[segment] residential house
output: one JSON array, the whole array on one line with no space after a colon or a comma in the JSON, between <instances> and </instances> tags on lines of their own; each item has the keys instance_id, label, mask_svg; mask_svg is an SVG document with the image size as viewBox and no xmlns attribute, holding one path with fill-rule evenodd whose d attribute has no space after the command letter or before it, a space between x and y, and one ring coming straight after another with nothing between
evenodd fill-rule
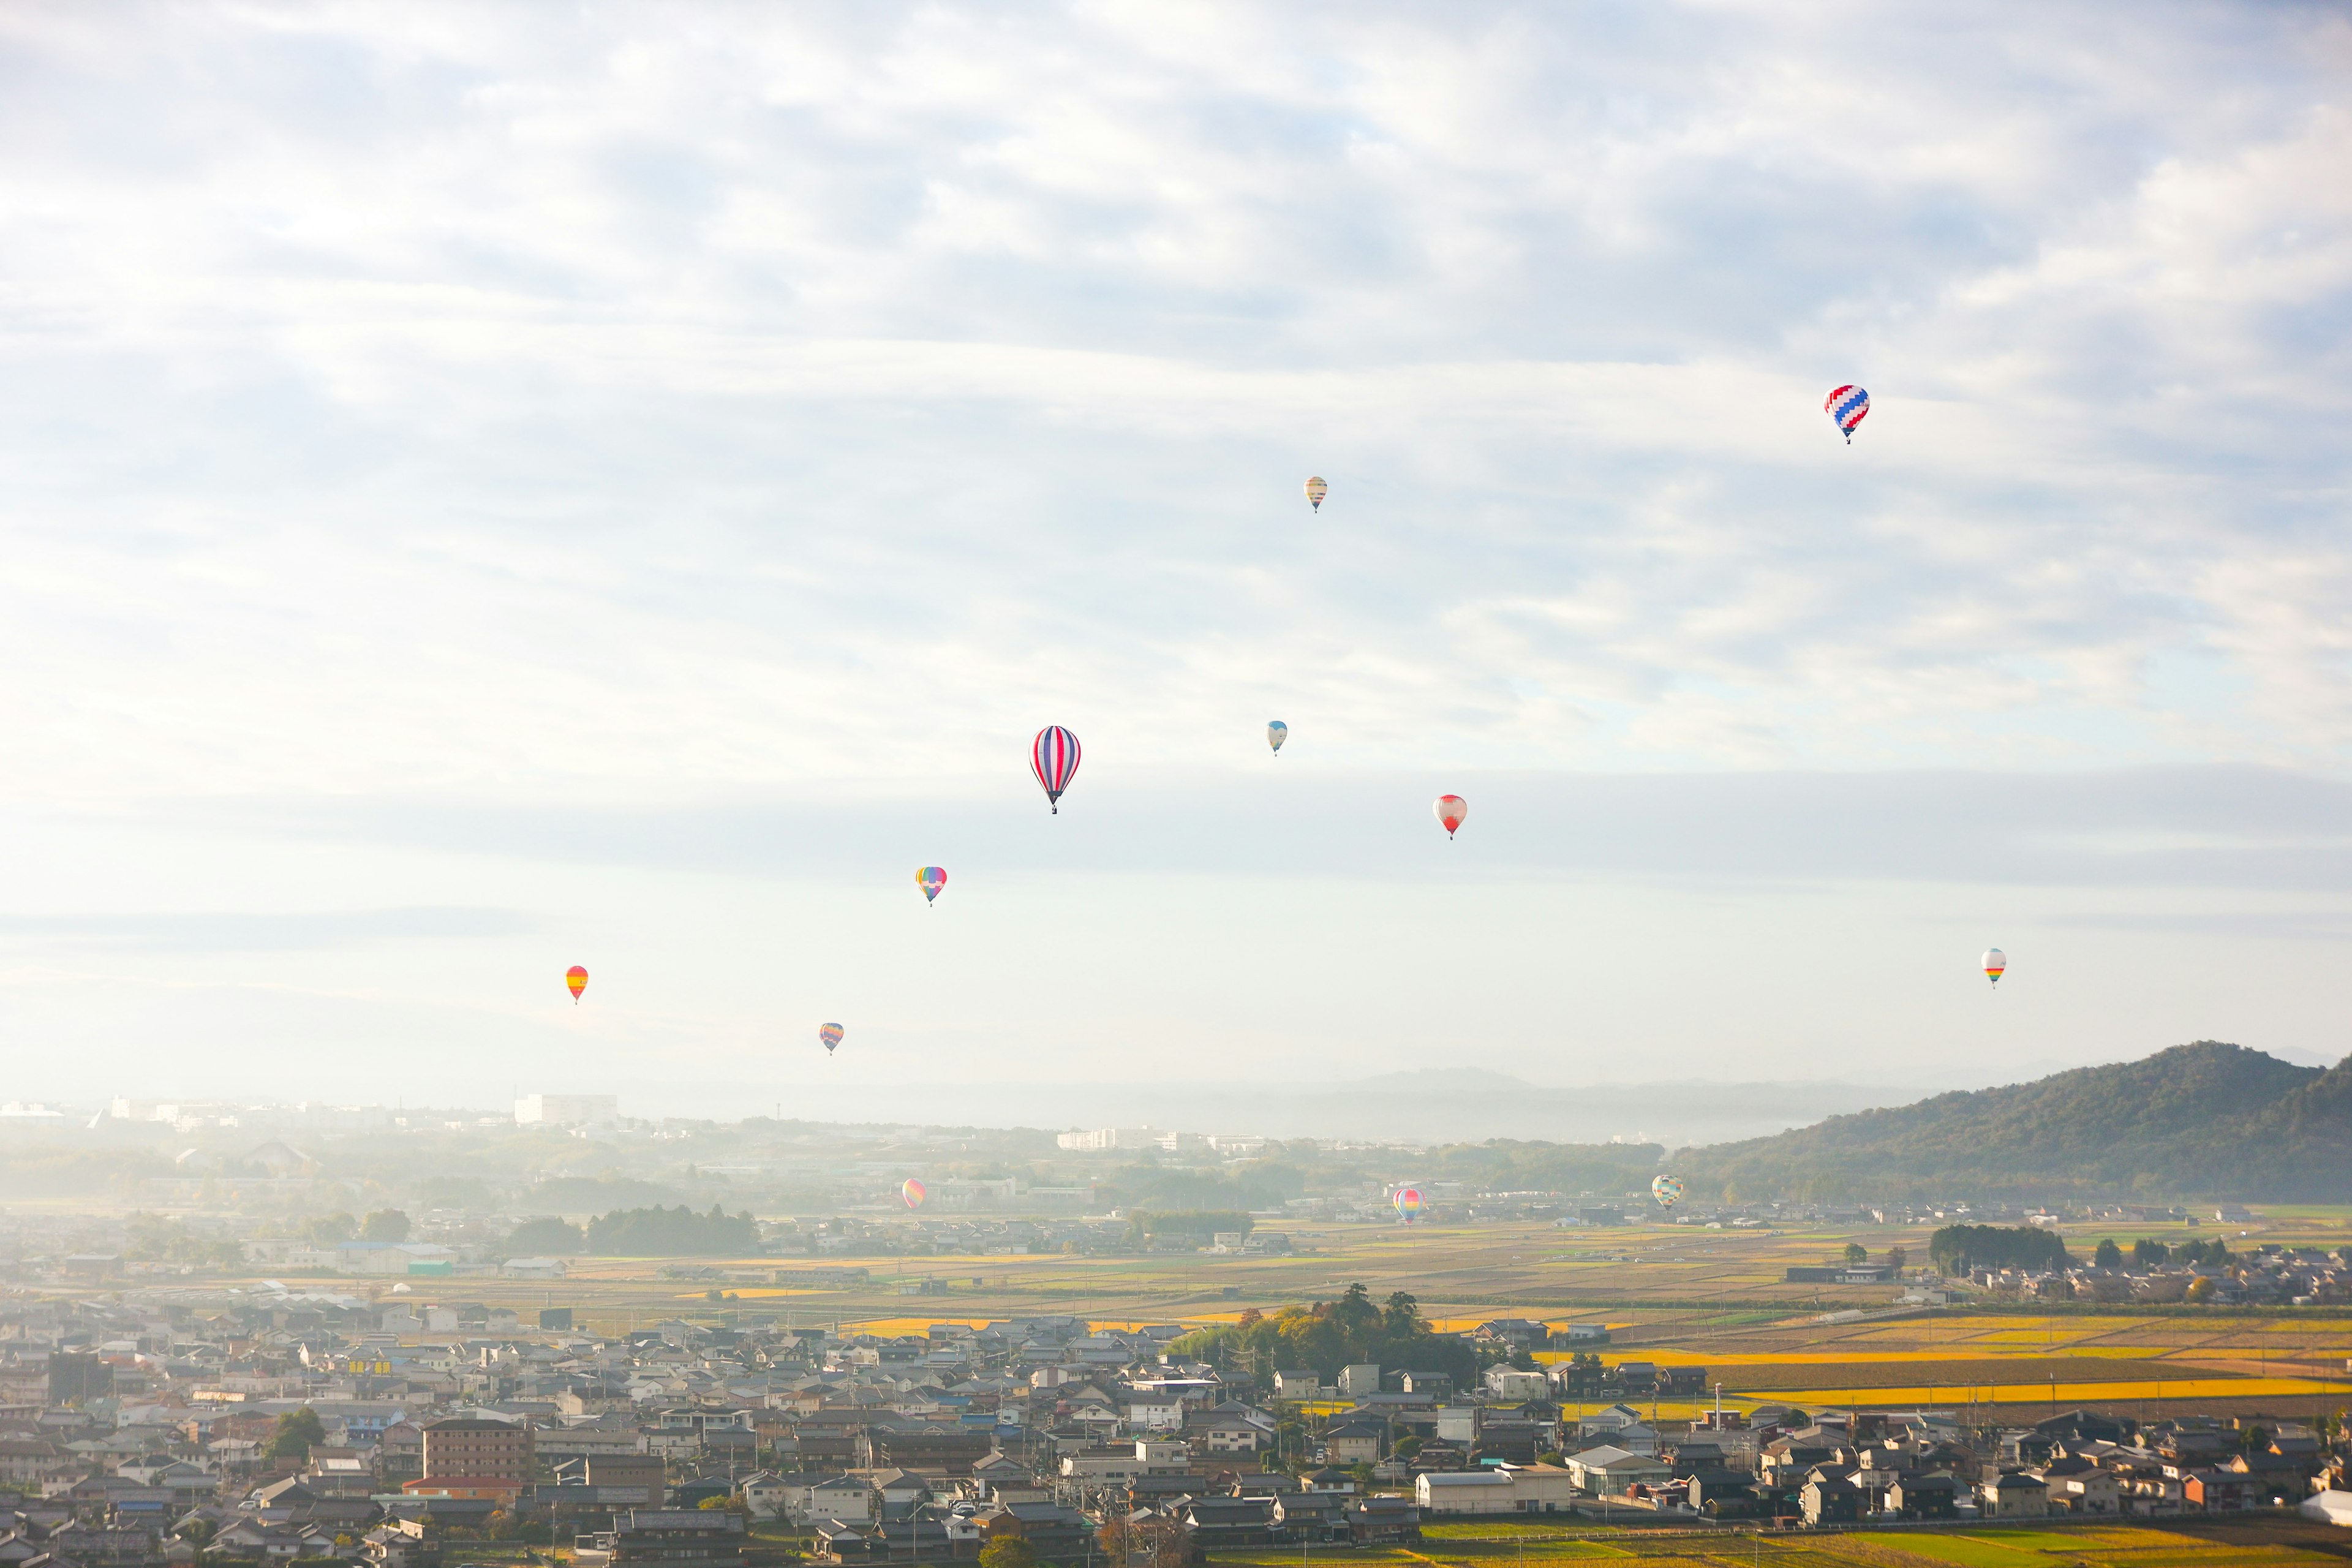
<instances>
[{"instance_id":1,"label":"residential house","mask_svg":"<svg viewBox=\"0 0 2352 1568\"><path fill-rule=\"evenodd\" d=\"M1977 1489L1980 1513L1987 1519L2019 1519L2045 1517L2049 1511L2046 1483L2040 1477L2022 1471L2004 1470L1994 1479L1980 1483Z\"/></svg>"},{"instance_id":2,"label":"residential house","mask_svg":"<svg viewBox=\"0 0 2352 1568\"><path fill-rule=\"evenodd\" d=\"M1862 1517L1865 1495L1841 1474L1815 1472L1799 1490L1800 1508L1808 1525L1851 1522Z\"/></svg>"},{"instance_id":3,"label":"residential house","mask_svg":"<svg viewBox=\"0 0 2352 1568\"><path fill-rule=\"evenodd\" d=\"M1356 1500L1348 1506L1349 1540L1357 1545L1417 1542L1421 1538L1421 1515L1414 1500L1400 1497L1380 1496Z\"/></svg>"},{"instance_id":4,"label":"residential house","mask_svg":"<svg viewBox=\"0 0 2352 1568\"><path fill-rule=\"evenodd\" d=\"M879 1500L869 1482L861 1476L837 1475L819 1478L800 1478L783 1482L786 1493L785 1514L793 1523L804 1525L823 1521L836 1521L863 1526L876 1522L879 1517Z\"/></svg>"},{"instance_id":5,"label":"residential house","mask_svg":"<svg viewBox=\"0 0 2352 1568\"><path fill-rule=\"evenodd\" d=\"M576 1538L572 1562L579 1568L741 1568L746 1537L742 1520L729 1510L633 1510L616 1518L613 1530Z\"/></svg>"},{"instance_id":6,"label":"residential house","mask_svg":"<svg viewBox=\"0 0 2352 1568\"><path fill-rule=\"evenodd\" d=\"M1565 1463L1578 1490L1592 1496L1622 1495L1633 1484L1662 1485L1671 1478L1671 1467L1651 1455L1640 1454L1612 1445L1601 1445L1568 1457Z\"/></svg>"},{"instance_id":7,"label":"residential house","mask_svg":"<svg viewBox=\"0 0 2352 1568\"><path fill-rule=\"evenodd\" d=\"M1369 1420L1350 1420L1335 1424L1324 1432L1321 1441L1321 1458L1326 1464L1343 1465L1375 1462L1382 1457L1386 1437L1385 1423Z\"/></svg>"},{"instance_id":8,"label":"residential house","mask_svg":"<svg viewBox=\"0 0 2352 1568\"><path fill-rule=\"evenodd\" d=\"M1181 1507L1175 1516L1189 1530L1197 1551L1265 1545L1276 1541L1278 1529L1274 1500L1259 1498L1226 1497L1193 1499Z\"/></svg>"}]
</instances>

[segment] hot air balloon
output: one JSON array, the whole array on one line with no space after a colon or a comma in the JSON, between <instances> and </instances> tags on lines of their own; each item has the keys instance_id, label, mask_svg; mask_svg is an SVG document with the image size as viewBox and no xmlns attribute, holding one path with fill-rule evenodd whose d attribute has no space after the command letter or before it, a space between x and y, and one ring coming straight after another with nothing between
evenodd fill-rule
<instances>
[{"instance_id":1,"label":"hot air balloon","mask_svg":"<svg viewBox=\"0 0 2352 1568\"><path fill-rule=\"evenodd\" d=\"M1996 948L1986 951L1981 960L1982 967L1990 981L1996 986L2007 966L2007 960L2001 950Z\"/></svg>"},{"instance_id":2,"label":"hot air balloon","mask_svg":"<svg viewBox=\"0 0 2352 1568\"><path fill-rule=\"evenodd\" d=\"M1686 1187L1680 1178L1668 1174L1662 1174L1654 1178L1651 1189L1654 1199L1664 1208L1671 1209L1684 1194Z\"/></svg>"},{"instance_id":3,"label":"hot air balloon","mask_svg":"<svg viewBox=\"0 0 2352 1568\"><path fill-rule=\"evenodd\" d=\"M906 1206L911 1210L919 1207L926 1198L927 1189L919 1180L910 1177L902 1184L902 1197Z\"/></svg>"},{"instance_id":4,"label":"hot air balloon","mask_svg":"<svg viewBox=\"0 0 2352 1568\"><path fill-rule=\"evenodd\" d=\"M818 1032L820 1039L830 1056L841 1042L845 1032L840 1024L829 1022L823 1025Z\"/></svg>"},{"instance_id":5,"label":"hot air balloon","mask_svg":"<svg viewBox=\"0 0 2352 1568\"><path fill-rule=\"evenodd\" d=\"M1328 487L1321 477L1311 477L1306 481L1305 491L1313 510L1319 513L1319 505L1328 493Z\"/></svg>"},{"instance_id":6,"label":"hot air balloon","mask_svg":"<svg viewBox=\"0 0 2352 1568\"><path fill-rule=\"evenodd\" d=\"M919 868L915 878L927 900L927 905L934 901L947 881L947 874L942 867L926 866Z\"/></svg>"},{"instance_id":7,"label":"hot air balloon","mask_svg":"<svg viewBox=\"0 0 2352 1568\"><path fill-rule=\"evenodd\" d=\"M1288 727L1286 722L1277 720L1269 722L1266 728L1267 740L1273 752L1277 754L1285 742L1288 732Z\"/></svg>"},{"instance_id":8,"label":"hot air balloon","mask_svg":"<svg viewBox=\"0 0 2352 1568\"><path fill-rule=\"evenodd\" d=\"M588 979L588 973L583 966L574 964L566 973L566 984L576 1004L583 992Z\"/></svg>"},{"instance_id":9,"label":"hot air balloon","mask_svg":"<svg viewBox=\"0 0 2352 1568\"><path fill-rule=\"evenodd\" d=\"M1824 405L1825 410L1843 434L1850 445L1853 432L1869 412L1869 395L1864 388L1849 384L1837 387L1829 394Z\"/></svg>"},{"instance_id":10,"label":"hot air balloon","mask_svg":"<svg viewBox=\"0 0 2352 1568\"><path fill-rule=\"evenodd\" d=\"M1392 1204L1403 1222L1409 1226L1423 1211L1424 1205L1423 1194L1414 1187L1405 1186L1397 1190L1392 1197Z\"/></svg>"},{"instance_id":11,"label":"hot air balloon","mask_svg":"<svg viewBox=\"0 0 2352 1568\"><path fill-rule=\"evenodd\" d=\"M1058 796L1067 788L1078 766L1081 753L1077 738L1066 729L1056 725L1041 730L1033 741L1032 769L1046 794L1055 815L1058 813Z\"/></svg>"},{"instance_id":12,"label":"hot air balloon","mask_svg":"<svg viewBox=\"0 0 2352 1568\"><path fill-rule=\"evenodd\" d=\"M1466 818L1467 809L1466 803L1461 796L1445 795L1437 798L1433 808L1437 818L1446 829L1450 839Z\"/></svg>"}]
</instances>

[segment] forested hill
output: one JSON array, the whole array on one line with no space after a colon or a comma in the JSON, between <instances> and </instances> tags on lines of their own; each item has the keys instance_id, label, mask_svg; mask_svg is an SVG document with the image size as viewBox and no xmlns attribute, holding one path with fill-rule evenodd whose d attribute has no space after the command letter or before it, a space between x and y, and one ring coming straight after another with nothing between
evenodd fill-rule
<instances>
[{"instance_id":1,"label":"forested hill","mask_svg":"<svg viewBox=\"0 0 2352 1568\"><path fill-rule=\"evenodd\" d=\"M1781 1135L1688 1151L1675 1161L1694 1196L1774 1197L1914 1199L1943 1194L2341 1202L2352 1187L2352 1058L2327 1070L2296 1066L2239 1046L2201 1040L2127 1063L2072 1070L2025 1084L1941 1095L1909 1105L1835 1117Z\"/></svg>"}]
</instances>

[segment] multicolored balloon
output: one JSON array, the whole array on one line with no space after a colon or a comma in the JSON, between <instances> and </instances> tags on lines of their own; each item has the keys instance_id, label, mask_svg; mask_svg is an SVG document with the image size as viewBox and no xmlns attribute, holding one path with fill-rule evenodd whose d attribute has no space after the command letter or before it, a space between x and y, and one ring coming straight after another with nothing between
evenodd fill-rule
<instances>
[{"instance_id":1,"label":"multicolored balloon","mask_svg":"<svg viewBox=\"0 0 2352 1568\"><path fill-rule=\"evenodd\" d=\"M588 981L588 973L583 966L575 964L566 971L566 984L577 1005Z\"/></svg>"},{"instance_id":2,"label":"multicolored balloon","mask_svg":"<svg viewBox=\"0 0 2352 1568\"><path fill-rule=\"evenodd\" d=\"M934 901L947 881L947 874L942 867L926 866L919 868L915 878L927 900L927 905Z\"/></svg>"},{"instance_id":3,"label":"multicolored balloon","mask_svg":"<svg viewBox=\"0 0 2352 1568\"><path fill-rule=\"evenodd\" d=\"M1405 1186L1398 1189L1392 1196L1392 1205L1403 1222L1409 1226L1423 1211L1424 1203L1423 1194L1414 1187Z\"/></svg>"},{"instance_id":4,"label":"multicolored balloon","mask_svg":"<svg viewBox=\"0 0 2352 1568\"><path fill-rule=\"evenodd\" d=\"M927 1196L927 1187L919 1180L909 1177L902 1184L902 1198L907 1207L911 1210L919 1207Z\"/></svg>"},{"instance_id":5,"label":"multicolored balloon","mask_svg":"<svg viewBox=\"0 0 2352 1568\"><path fill-rule=\"evenodd\" d=\"M1986 951L1981 961L1982 967L1990 983L1997 985L2007 966L2007 960L2002 951L1996 948Z\"/></svg>"},{"instance_id":6,"label":"multicolored balloon","mask_svg":"<svg viewBox=\"0 0 2352 1568\"><path fill-rule=\"evenodd\" d=\"M1078 767L1081 754L1078 739L1067 729L1055 725L1040 731L1033 742L1032 770L1045 792L1055 815L1058 813L1058 798L1069 784Z\"/></svg>"},{"instance_id":7,"label":"multicolored balloon","mask_svg":"<svg viewBox=\"0 0 2352 1568\"><path fill-rule=\"evenodd\" d=\"M1853 431L1869 413L1869 395L1864 388L1850 384L1838 386L1829 394L1823 407L1851 444Z\"/></svg>"},{"instance_id":8,"label":"multicolored balloon","mask_svg":"<svg viewBox=\"0 0 2352 1568\"><path fill-rule=\"evenodd\" d=\"M1433 809L1437 818L1445 828L1451 839L1466 818L1467 811L1466 802L1461 797L1451 794L1441 795L1433 804Z\"/></svg>"},{"instance_id":9,"label":"multicolored balloon","mask_svg":"<svg viewBox=\"0 0 2352 1568\"><path fill-rule=\"evenodd\" d=\"M1277 720L1269 722L1266 728L1267 740L1273 752L1277 754L1287 738L1288 727L1286 722Z\"/></svg>"},{"instance_id":10,"label":"multicolored balloon","mask_svg":"<svg viewBox=\"0 0 2352 1568\"><path fill-rule=\"evenodd\" d=\"M1321 501L1328 493L1328 487L1321 477L1311 477L1306 481L1305 491L1313 510L1318 513Z\"/></svg>"},{"instance_id":11,"label":"multicolored balloon","mask_svg":"<svg viewBox=\"0 0 2352 1568\"><path fill-rule=\"evenodd\" d=\"M1664 1208L1671 1209L1682 1197L1685 1191L1685 1184L1680 1178L1668 1174L1662 1174L1654 1178L1651 1188L1654 1198Z\"/></svg>"},{"instance_id":12,"label":"multicolored balloon","mask_svg":"<svg viewBox=\"0 0 2352 1568\"><path fill-rule=\"evenodd\" d=\"M845 1037L845 1029L840 1024L828 1022L823 1025L817 1033L830 1057Z\"/></svg>"}]
</instances>

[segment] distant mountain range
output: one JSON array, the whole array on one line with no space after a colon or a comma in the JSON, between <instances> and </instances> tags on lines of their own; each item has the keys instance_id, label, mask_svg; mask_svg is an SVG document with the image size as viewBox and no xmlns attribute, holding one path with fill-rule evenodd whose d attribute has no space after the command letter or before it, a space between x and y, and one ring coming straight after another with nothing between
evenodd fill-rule
<instances>
[{"instance_id":1,"label":"distant mountain range","mask_svg":"<svg viewBox=\"0 0 2352 1568\"><path fill-rule=\"evenodd\" d=\"M911 1081L883 1086L853 1079L806 1082L787 1103L787 1114L818 1120L870 1123L880 1108L908 1124L1055 1128L1151 1125L1163 1130L1367 1140L1429 1146L1496 1138L1597 1145L1613 1139L1679 1146L1759 1136L1818 1121L1823 1114L1861 1109L1889 1097L1885 1087L1840 1082L1664 1082L1556 1087L1533 1084L1490 1069L1465 1065L1298 1082L1195 1080L1178 1074L1155 1086L1084 1080ZM621 1084L625 1109L658 1099L661 1086Z\"/></svg>"},{"instance_id":2,"label":"distant mountain range","mask_svg":"<svg viewBox=\"0 0 2352 1568\"><path fill-rule=\"evenodd\" d=\"M2302 1067L2240 1046L2200 1040L2133 1062L2076 1069L2024 1084L1939 1095L1904 1107L1862 1110L1771 1136L1684 1151L1671 1163L1695 1195L1911 1201L1943 1195L2345 1202L2352 1198L2352 1057L2329 1068Z\"/></svg>"}]
</instances>

